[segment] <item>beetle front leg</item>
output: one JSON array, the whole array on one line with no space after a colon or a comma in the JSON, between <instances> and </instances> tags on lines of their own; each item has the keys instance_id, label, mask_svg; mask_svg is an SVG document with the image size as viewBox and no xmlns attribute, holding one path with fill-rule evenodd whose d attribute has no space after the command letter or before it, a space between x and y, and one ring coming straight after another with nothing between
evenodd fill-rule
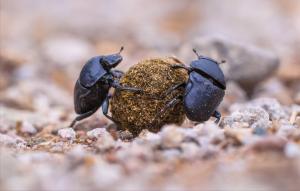
<instances>
[{"instance_id":1,"label":"beetle front leg","mask_svg":"<svg viewBox=\"0 0 300 191\"><path fill-rule=\"evenodd\" d=\"M172 63L171 68L176 69L184 69L188 71L189 72L191 72L191 68L186 66L182 64L173 64Z\"/></svg>"},{"instance_id":2,"label":"beetle front leg","mask_svg":"<svg viewBox=\"0 0 300 191\"><path fill-rule=\"evenodd\" d=\"M122 86L119 82L118 80L114 80L111 85L113 87L117 90L123 91L127 91L137 93L141 93L144 91L141 89L132 87Z\"/></svg>"},{"instance_id":3,"label":"beetle front leg","mask_svg":"<svg viewBox=\"0 0 300 191\"><path fill-rule=\"evenodd\" d=\"M112 117L108 115L109 101L110 98L111 100L112 96L113 95L108 95L104 101L102 105L102 111L105 116L109 119L115 123L117 122L112 118Z\"/></svg>"},{"instance_id":4,"label":"beetle front leg","mask_svg":"<svg viewBox=\"0 0 300 191\"><path fill-rule=\"evenodd\" d=\"M152 124L163 114L169 109L172 108L182 101L183 97L180 95L174 98L165 105L164 108L163 108L156 114L154 120L153 118Z\"/></svg>"},{"instance_id":5,"label":"beetle front leg","mask_svg":"<svg viewBox=\"0 0 300 191\"><path fill-rule=\"evenodd\" d=\"M111 70L110 72L113 76L114 77L118 79L120 79L124 74L124 72L119 70Z\"/></svg>"},{"instance_id":6,"label":"beetle front leg","mask_svg":"<svg viewBox=\"0 0 300 191\"><path fill-rule=\"evenodd\" d=\"M162 93L162 95L156 96L155 96L148 94L145 93L145 95L147 98L158 99L163 99L174 91L180 88L184 88L186 86L186 82L182 82L182 83L177 84L169 88L166 92Z\"/></svg>"},{"instance_id":7,"label":"beetle front leg","mask_svg":"<svg viewBox=\"0 0 300 191\"><path fill-rule=\"evenodd\" d=\"M215 123L217 123L218 124L221 118L221 113L220 112L216 110L216 112L215 110L212 116L216 118Z\"/></svg>"},{"instance_id":8,"label":"beetle front leg","mask_svg":"<svg viewBox=\"0 0 300 191\"><path fill-rule=\"evenodd\" d=\"M164 98L174 91L180 88L184 88L186 86L186 82L182 82L182 83L177 84L169 88L160 98L164 99L162 98Z\"/></svg>"},{"instance_id":9,"label":"beetle front leg","mask_svg":"<svg viewBox=\"0 0 300 191\"><path fill-rule=\"evenodd\" d=\"M82 120L90 116L95 113L98 109L99 108L94 108L96 109L87 112L83 114L81 114L75 118L69 126L69 127L73 128L76 123L77 122Z\"/></svg>"}]
</instances>

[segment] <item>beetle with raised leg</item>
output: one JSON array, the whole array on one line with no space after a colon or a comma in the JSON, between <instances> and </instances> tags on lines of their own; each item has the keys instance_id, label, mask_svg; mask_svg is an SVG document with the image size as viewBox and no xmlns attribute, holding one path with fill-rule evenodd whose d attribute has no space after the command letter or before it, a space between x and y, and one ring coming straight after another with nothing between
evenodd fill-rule
<instances>
[{"instance_id":1,"label":"beetle with raised leg","mask_svg":"<svg viewBox=\"0 0 300 191\"><path fill-rule=\"evenodd\" d=\"M72 128L76 123L76 122L86 118L94 114L102 105L102 111L105 116L111 120L114 121L112 117L108 115L109 100L111 97L109 94L109 89L112 87L116 89L121 90L128 91L141 94L142 90L137 88L123 86L119 83L119 79L123 76L123 72L116 70L112 70L112 68L115 68L123 59L120 53L122 52L123 48L122 46L118 53L104 56L97 56L92 58L84 65L82 69L79 77L75 84L74 93L74 104L75 112L79 115L74 119L70 125Z\"/></svg>"},{"instance_id":2,"label":"beetle with raised leg","mask_svg":"<svg viewBox=\"0 0 300 191\"><path fill-rule=\"evenodd\" d=\"M189 77L188 81L174 86L167 90L163 97L169 94L173 91L179 88L185 88L185 92L184 95L179 95L166 104L164 108L158 112L157 117L164 113L168 109L174 107L176 104L183 103L184 105L186 117L192 121L201 122L207 121L211 116L217 118L216 123L218 123L221 117L221 113L216 110L219 105L223 99L225 94L226 86L225 77L219 65L220 63L210 58L199 55L195 49L193 49L194 53L196 54L198 59L191 62L190 66L188 67L183 64L177 64L170 66L174 69L184 69L188 71ZM226 61L222 61L222 63Z\"/></svg>"}]
</instances>

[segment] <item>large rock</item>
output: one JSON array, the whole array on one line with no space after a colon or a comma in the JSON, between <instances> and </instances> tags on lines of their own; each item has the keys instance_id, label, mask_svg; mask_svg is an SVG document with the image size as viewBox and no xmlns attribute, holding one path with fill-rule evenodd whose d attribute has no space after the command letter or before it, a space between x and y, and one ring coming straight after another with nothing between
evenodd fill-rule
<instances>
[{"instance_id":1,"label":"large rock","mask_svg":"<svg viewBox=\"0 0 300 191\"><path fill-rule=\"evenodd\" d=\"M69 36L54 36L46 40L42 45L42 50L45 57L47 59L56 64L60 66L65 66L70 65L76 63L81 63L85 61L86 59L90 57L90 54L92 49L91 45L87 41L76 36L71 36L67 35Z\"/></svg>"},{"instance_id":2,"label":"large rock","mask_svg":"<svg viewBox=\"0 0 300 191\"><path fill-rule=\"evenodd\" d=\"M279 64L279 60L277 56L271 52L266 50L251 46L247 45L243 45L239 43L228 40L224 38L218 37L204 37L202 38L198 38L187 44L182 46L179 53L180 57L186 60L190 61L196 58L192 50L194 48L202 55L211 57L219 61L223 60L227 61L222 66L227 80L233 80L239 83L247 92L251 92L256 85L272 75L277 68Z\"/></svg>"}]
</instances>

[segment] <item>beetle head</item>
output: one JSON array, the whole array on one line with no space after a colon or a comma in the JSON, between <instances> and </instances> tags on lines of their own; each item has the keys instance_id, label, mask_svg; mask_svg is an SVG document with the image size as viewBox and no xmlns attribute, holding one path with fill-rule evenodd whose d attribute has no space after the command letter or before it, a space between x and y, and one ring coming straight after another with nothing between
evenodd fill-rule
<instances>
[{"instance_id":1,"label":"beetle head","mask_svg":"<svg viewBox=\"0 0 300 191\"><path fill-rule=\"evenodd\" d=\"M194 53L196 54L198 59L191 62L191 67L192 71L194 71L198 73L204 77L212 81L217 86L222 89L226 89L226 86L225 77L219 65L220 63L215 60L211 59L211 58L199 55L195 49L193 49ZM226 61L221 61L221 63L224 63Z\"/></svg>"},{"instance_id":2,"label":"beetle head","mask_svg":"<svg viewBox=\"0 0 300 191\"><path fill-rule=\"evenodd\" d=\"M118 53L104 56L101 58L100 62L105 69L109 70L117 66L122 60L123 59L120 53L123 51L124 48L123 45Z\"/></svg>"}]
</instances>

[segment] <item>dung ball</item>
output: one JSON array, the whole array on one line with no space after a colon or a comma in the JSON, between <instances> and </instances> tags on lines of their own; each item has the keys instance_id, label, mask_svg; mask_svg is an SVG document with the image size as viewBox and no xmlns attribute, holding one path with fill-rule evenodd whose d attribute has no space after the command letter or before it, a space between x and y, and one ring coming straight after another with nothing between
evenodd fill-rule
<instances>
[{"instance_id":1,"label":"dung ball","mask_svg":"<svg viewBox=\"0 0 300 191\"><path fill-rule=\"evenodd\" d=\"M187 81L188 75L186 71L181 69L173 69L170 65L181 63L178 59L171 57L166 58L155 58L143 60L129 69L127 73L120 79L120 83L124 86L140 88L144 92L139 94L126 91L122 91L116 90L113 96L111 104L111 110L112 116L121 130L127 130L137 136L143 129L147 129L152 132L158 132L164 124L182 124L185 118L183 105L182 101L173 107L168 109L160 115L157 115L170 101L179 96L184 94L184 88L177 89L168 95L164 96L167 90L173 86Z\"/></svg>"}]
</instances>

